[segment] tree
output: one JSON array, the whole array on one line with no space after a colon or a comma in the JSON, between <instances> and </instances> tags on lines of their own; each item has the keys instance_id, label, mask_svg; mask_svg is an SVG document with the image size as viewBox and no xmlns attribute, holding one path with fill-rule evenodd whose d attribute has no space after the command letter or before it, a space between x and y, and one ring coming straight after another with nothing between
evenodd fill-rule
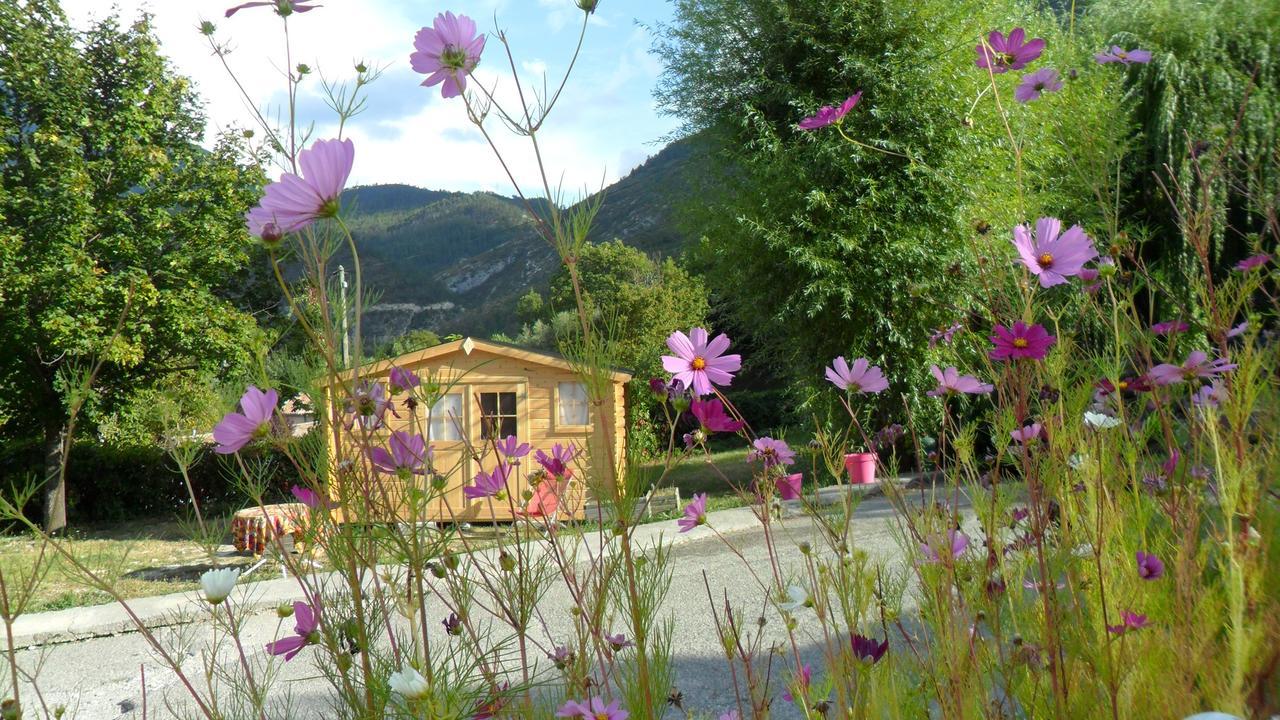
<instances>
[{"instance_id":1,"label":"tree","mask_svg":"<svg viewBox=\"0 0 1280 720\"><path fill-rule=\"evenodd\" d=\"M189 81L174 74L159 50L146 16L125 29L114 19L104 20L82 35L70 27L55 0L31 0L0 6L0 235L0 399L0 432L13 436L38 434L45 446L44 525L50 532L66 526L64 471L70 442L69 396L76 374L91 364L101 364L86 402L95 414L109 413L139 391L181 374L228 377L245 368L258 353L262 338L253 317L236 306L247 301L232 289L255 247L244 228L242 213L255 199L263 178L255 162L249 162L240 139L224 135L210 151L199 147L205 121Z\"/></svg>"}]
</instances>

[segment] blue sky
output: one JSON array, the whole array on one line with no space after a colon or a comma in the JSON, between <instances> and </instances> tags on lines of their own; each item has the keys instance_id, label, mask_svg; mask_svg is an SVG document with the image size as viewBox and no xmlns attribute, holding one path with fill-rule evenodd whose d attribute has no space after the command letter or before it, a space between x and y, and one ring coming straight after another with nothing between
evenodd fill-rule
<instances>
[{"instance_id":1,"label":"blue sky","mask_svg":"<svg viewBox=\"0 0 1280 720\"><path fill-rule=\"evenodd\" d=\"M322 8L290 18L295 63L304 61L331 78L348 79L356 60L387 67L382 78L370 88L369 109L349 124L347 134L357 145L352 184L400 182L438 189L511 191L511 185L477 129L468 122L461 101L441 99L438 88L423 88L407 62L415 32L445 9L473 17L482 30L504 29L513 47L522 80L541 86L558 80L571 56L582 16L572 0L455 0L447 4L433 1L327 0ZM540 135L549 175L572 193L614 181L661 147L661 140L676 128L676 119L660 116L651 95L662 66L649 52L652 38L642 26L670 19L671 5L660 0L602 0L589 25L583 51L568 87ZM267 8L248 9L227 20L221 16L233 0L116 0L115 4L127 19L146 9L154 14L154 30L179 71L193 79L206 102L210 137L221 128L249 126L250 111L195 29L202 18L216 22L218 37L232 44L231 64L259 107L278 108L283 95L283 47L277 18ZM514 85L499 42L491 36L476 76L503 98L513 98ZM493 130L521 185L535 185L536 171L528 141L513 137L492 117ZM316 123L316 137L330 137L337 131L314 82L301 91L300 113ZM62 0L72 21L81 26L109 11L100 0Z\"/></svg>"}]
</instances>

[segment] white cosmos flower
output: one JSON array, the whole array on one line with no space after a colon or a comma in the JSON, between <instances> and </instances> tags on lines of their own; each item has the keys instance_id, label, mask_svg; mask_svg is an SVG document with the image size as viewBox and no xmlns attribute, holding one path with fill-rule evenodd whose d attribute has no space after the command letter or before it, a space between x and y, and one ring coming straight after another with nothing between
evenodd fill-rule
<instances>
[{"instance_id":1,"label":"white cosmos flower","mask_svg":"<svg viewBox=\"0 0 1280 720\"><path fill-rule=\"evenodd\" d=\"M787 599L779 604L780 609L790 613L795 611L807 605L809 601L807 592L801 587L792 585L786 588Z\"/></svg>"},{"instance_id":2,"label":"white cosmos flower","mask_svg":"<svg viewBox=\"0 0 1280 720\"><path fill-rule=\"evenodd\" d=\"M427 694L429 687L425 678L414 668L407 666L401 670L390 674L388 678L389 685L393 691L410 700L422 698Z\"/></svg>"},{"instance_id":3,"label":"white cosmos flower","mask_svg":"<svg viewBox=\"0 0 1280 720\"><path fill-rule=\"evenodd\" d=\"M220 604L228 597L238 580L241 572L237 569L223 568L204 572L200 577L201 586L207 600L214 605Z\"/></svg>"},{"instance_id":4,"label":"white cosmos flower","mask_svg":"<svg viewBox=\"0 0 1280 720\"><path fill-rule=\"evenodd\" d=\"M1097 430L1105 430L1114 428L1122 424L1122 421L1117 418L1101 413L1086 411L1083 417L1085 424L1091 428Z\"/></svg>"}]
</instances>

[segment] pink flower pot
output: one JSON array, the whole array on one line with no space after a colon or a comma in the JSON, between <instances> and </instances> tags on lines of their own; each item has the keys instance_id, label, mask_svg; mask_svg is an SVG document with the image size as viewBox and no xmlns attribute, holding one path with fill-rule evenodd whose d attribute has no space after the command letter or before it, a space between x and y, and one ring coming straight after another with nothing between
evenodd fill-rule
<instances>
[{"instance_id":1,"label":"pink flower pot","mask_svg":"<svg viewBox=\"0 0 1280 720\"><path fill-rule=\"evenodd\" d=\"M876 471L877 457L875 453L853 453L845 455L845 466L850 484L871 484L876 482Z\"/></svg>"}]
</instances>

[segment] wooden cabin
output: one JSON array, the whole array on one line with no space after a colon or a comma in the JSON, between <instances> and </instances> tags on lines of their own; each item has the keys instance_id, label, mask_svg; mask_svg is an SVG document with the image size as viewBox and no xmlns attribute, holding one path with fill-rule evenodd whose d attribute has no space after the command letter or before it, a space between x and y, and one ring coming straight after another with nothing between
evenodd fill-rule
<instances>
[{"instance_id":1,"label":"wooden cabin","mask_svg":"<svg viewBox=\"0 0 1280 720\"><path fill-rule=\"evenodd\" d=\"M533 455L540 449L550 455L554 444L574 445L584 450L581 461L589 478L610 478L612 474L589 467L588 458L606 457L604 429L611 431L615 467L620 471L625 457L626 429L626 385L632 376L623 370L607 370L612 389L600 413L590 406L585 386L564 356L490 341L467 338L412 352L365 367L360 379L386 385L393 366L403 368L440 387L443 394L431 409L421 404L412 412L404 407L404 393L393 398L398 418L387 412L385 426L376 432L382 439L399 430L423 433L433 452L432 466L448 480L442 497L428 503L425 520L447 522L512 520L512 504L506 501L468 500L461 491L481 469L491 471L497 459L489 436L500 439L512 435L533 448L509 480L517 511L523 502L529 474L540 468ZM386 521L406 519L404 480L383 474L377 476L380 497L390 498ZM559 510L559 519L582 519L585 495L577 470ZM334 422L342 423L343 401L341 390L329 406ZM409 480L423 488L431 479L416 475ZM331 454L334 444L332 433L327 433Z\"/></svg>"}]
</instances>

